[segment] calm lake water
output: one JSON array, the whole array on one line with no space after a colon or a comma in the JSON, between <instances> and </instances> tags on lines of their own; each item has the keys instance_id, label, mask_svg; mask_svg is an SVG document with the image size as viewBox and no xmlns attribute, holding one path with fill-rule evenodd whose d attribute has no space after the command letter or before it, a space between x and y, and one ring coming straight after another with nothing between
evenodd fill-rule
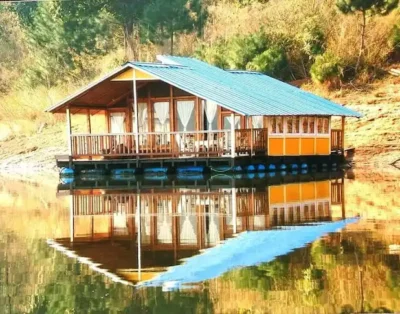
<instances>
[{"instance_id":1,"label":"calm lake water","mask_svg":"<svg viewBox=\"0 0 400 314\"><path fill-rule=\"evenodd\" d=\"M0 178L0 313L342 313L365 312L400 312L400 175L387 176L358 171L349 173L321 173L278 176L270 175L232 178L228 176L167 178L111 178L102 181L92 177L72 182L32 184Z\"/></svg>"}]
</instances>

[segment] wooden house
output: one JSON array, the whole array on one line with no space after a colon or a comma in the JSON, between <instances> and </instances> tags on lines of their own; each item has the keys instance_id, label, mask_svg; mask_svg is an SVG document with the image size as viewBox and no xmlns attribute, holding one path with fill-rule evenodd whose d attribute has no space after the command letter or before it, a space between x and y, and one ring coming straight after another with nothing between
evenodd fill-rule
<instances>
[{"instance_id":1,"label":"wooden house","mask_svg":"<svg viewBox=\"0 0 400 314\"><path fill-rule=\"evenodd\" d=\"M52 113L65 113L67 117L69 155L57 157L59 166L83 164L108 164L112 161L119 161L126 164L165 160L180 162L227 160L234 161L240 159L250 164L254 158L263 158L267 162L275 157L311 157L343 154L345 117L360 117L360 114L347 108L257 72L223 70L192 58L159 55L157 63L129 62L97 81L91 84L57 104L46 110ZM71 130L71 118L76 115L87 115L87 133L74 135ZM91 118L97 115L104 115L105 129L100 133L92 133ZM342 117L341 129L332 129L331 117Z\"/></svg>"}]
</instances>

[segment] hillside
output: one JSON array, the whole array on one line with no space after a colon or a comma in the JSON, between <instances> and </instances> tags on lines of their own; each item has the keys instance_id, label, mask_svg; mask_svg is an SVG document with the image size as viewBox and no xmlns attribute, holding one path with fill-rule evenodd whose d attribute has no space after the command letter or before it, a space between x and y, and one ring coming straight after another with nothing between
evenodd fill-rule
<instances>
[{"instance_id":1,"label":"hillside","mask_svg":"<svg viewBox=\"0 0 400 314\"><path fill-rule=\"evenodd\" d=\"M328 93L320 93L324 96L338 103L343 104L365 115L359 119L347 119L346 124L346 130L345 147L356 147L356 156L355 160L358 166L365 165L381 168L396 162L400 168L400 90L398 87L400 83L400 78L388 77L368 85L364 85L362 88L352 87L348 87L340 91Z\"/></svg>"}]
</instances>

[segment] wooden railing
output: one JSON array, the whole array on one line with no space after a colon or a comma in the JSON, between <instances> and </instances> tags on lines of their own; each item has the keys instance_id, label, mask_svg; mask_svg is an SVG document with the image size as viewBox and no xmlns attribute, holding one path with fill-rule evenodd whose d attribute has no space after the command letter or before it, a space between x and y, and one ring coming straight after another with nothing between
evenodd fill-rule
<instances>
[{"instance_id":1,"label":"wooden railing","mask_svg":"<svg viewBox=\"0 0 400 314\"><path fill-rule=\"evenodd\" d=\"M235 148L235 154L243 153L250 154L267 151L267 129L256 129L252 130L235 130L234 143L232 143L231 130L205 131L169 132L162 133L156 132L140 133L138 136L138 145L136 145L136 136L134 133L115 134L77 134L71 135L71 155L74 157L109 157L128 156L157 157L197 157L232 156L232 144Z\"/></svg>"},{"instance_id":2,"label":"wooden railing","mask_svg":"<svg viewBox=\"0 0 400 314\"><path fill-rule=\"evenodd\" d=\"M136 134L132 133L116 134L77 134L71 135L71 156L76 157L91 156L89 157L101 156L105 157L128 156L167 157L178 157L217 156L231 154L230 130L222 130L224 131L174 132L156 133L158 132L140 133L138 136L138 149L136 143Z\"/></svg>"},{"instance_id":3,"label":"wooden railing","mask_svg":"<svg viewBox=\"0 0 400 314\"><path fill-rule=\"evenodd\" d=\"M235 130L235 137L236 153L242 153L253 154L259 152L267 153L268 144L267 142L268 138L268 129L252 129L254 130L246 129Z\"/></svg>"},{"instance_id":4,"label":"wooden railing","mask_svg":"<svg viewBox=\"0 0 400 314\"><path fill-rule=\"evenodd\" d=\"M335 129L331 130L331 150L334 151L341 151L343 152L344 147L343 142L344 144L343 137L343 131L341 130L333 130Z\"/></svg>"}]
</instances>

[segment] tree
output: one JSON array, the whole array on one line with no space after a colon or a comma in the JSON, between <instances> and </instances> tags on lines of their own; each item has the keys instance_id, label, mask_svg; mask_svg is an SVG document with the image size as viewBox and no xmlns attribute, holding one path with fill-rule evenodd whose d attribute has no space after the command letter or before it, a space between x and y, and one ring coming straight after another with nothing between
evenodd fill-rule
<instances>
[{"instance_id":1,"label":"tree","mask_svg":"<svg viewBox=\"0 0 400 314\"><path fill-rule=\"evenodd\" d=\"M40 2L35 12L31 23L26 26L26 34L30 50L35 56L31 61L29 75L31 85L42 84L49 86L55 85L66 80L68 74L79 75L83 72L88 70L84 64L85 58L92 58L98 55L104 55L107 51L105 48L109 41L111 35L107 26L102 21L102 3L96 0L89 1L50 1Z\"/></svg>"},{"instance_id":2,"label":"tree","mask_svg":"<svg viewBox=\"0 0 400 314\"><path fill-rule=\"evenodd\" d=\"M141 25L145 8L151 4L153 0L105 0L105 7L107 11L114 16L115 22L121 26L123 30L125 53L125 58L128 60L139 60L138 49L140 38Z\"/></svg>"},{"instance_id":3,"label":"tree","mask_svg":"<svg viewBox=\"0 0 400 314\"><path fill-rule=\"evenodd\" d=\"M163 39L170 39L170 52L172 56L174 52L174 38L176 34L194 31L201 32L206 21L207 16L207 12L202 5L201 0L172 0L168 1L162 0L155 0L145 9L145 16L147 24L152 41L157 42L162 42Z\"/></svg>"},{"instance_id":4,"label":"tree","mask_svg":"<svg viewBox=\"0 0 400 314\"><path fill-rule=\"evenodd\" d=\"M381 15L381 16L389 14L392 11L398 6L399 0L337 0L336 5L341 12L345 14L350 14L361 13L362 17L361 32L360 37L361 40L359 53L355 69L356 74L357 72L364 54L365 46L367 15L373 16L374 15Z\"/></svg>"}]
</instances>

